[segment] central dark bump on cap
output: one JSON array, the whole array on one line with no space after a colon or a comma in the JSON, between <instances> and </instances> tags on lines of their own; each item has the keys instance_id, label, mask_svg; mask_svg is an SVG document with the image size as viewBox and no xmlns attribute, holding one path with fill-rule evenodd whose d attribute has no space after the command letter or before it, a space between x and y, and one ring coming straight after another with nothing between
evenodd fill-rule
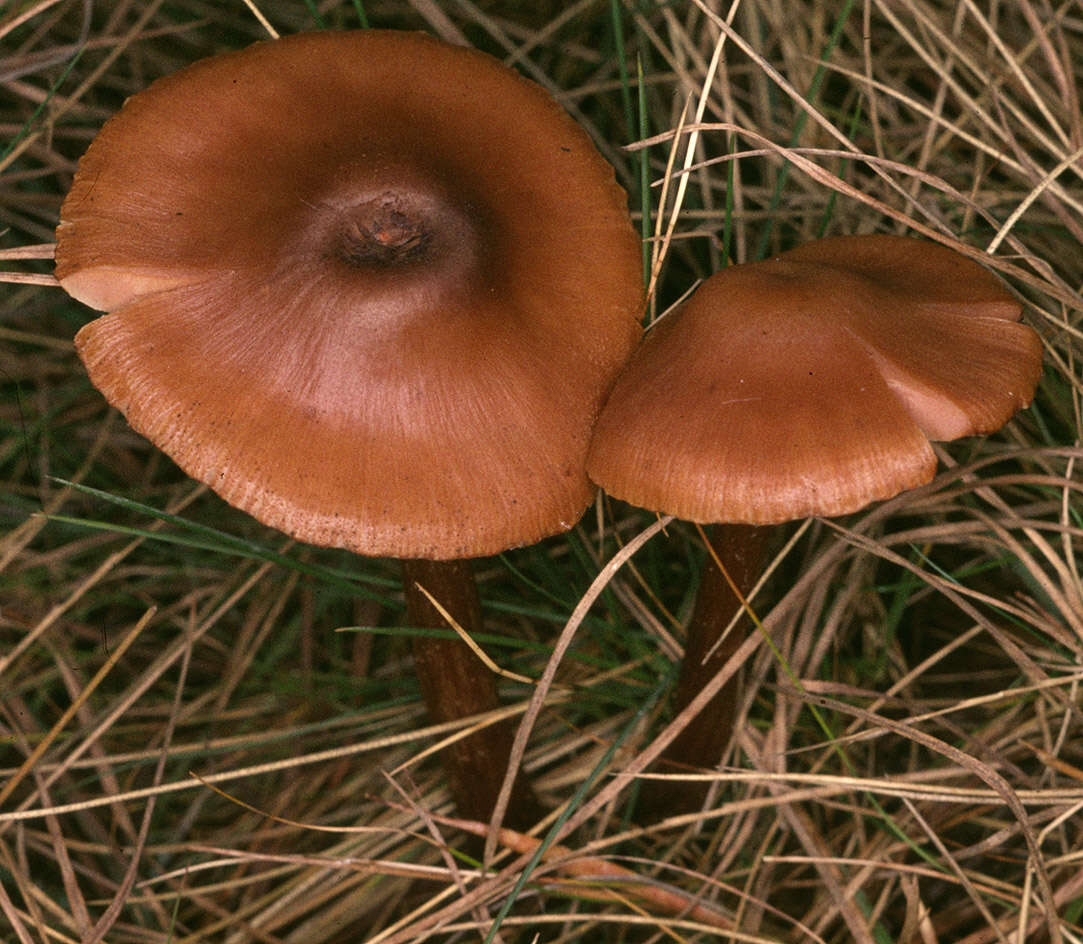
<instances>
[{"instance_id":1,"label":"central dark bump on cap","mask_svg":"<svg viewBox=\"0 0 1083 944\"><path fill-rule=\"evenodd\" d=\"M390 193L380 198L357 205L344 211L344 225L340 235L338 252L343 261L356 266L392 266L424 258L432 241L432 222L420 208L411 206L411 201Z\"/></svg>"}]
</instances>

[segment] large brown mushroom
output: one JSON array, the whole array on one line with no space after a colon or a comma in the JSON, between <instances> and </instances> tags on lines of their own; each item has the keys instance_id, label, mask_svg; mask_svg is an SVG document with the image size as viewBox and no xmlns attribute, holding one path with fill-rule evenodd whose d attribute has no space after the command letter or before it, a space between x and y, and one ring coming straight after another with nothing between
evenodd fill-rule
<instances>
[{"instance_id":1,"label":"large brown mushroom","mask_svg":"<svg viewBox=\"0 0 1083 944\"><path fill-rule=\"evenodd\" d=\"M445 620L415 586L419 580L467 631L478 630L480 617L469 559L526 544L571 527L594 495L583 466L591 427L605 392L639 338L640 253L623 192L588 137L545 91L485 54L410 32L307 33L203 60L149 86L108 121L81 161L57 231L56 276L73 297L111 313L83 327L75 342L93 383L138 431L234 506L304 542L405 559L410 622L443 627ZM494 678L462 643L419 639L414 649L428 708L439 722L496 708ZM488 817L504 774L512 731L505 723L458 742L448 758L455 800L466 815ZM509 821L522 827L535 812L523 788L510 807Z\"/></svg>"},{"instance_id":2,"label":"large brown mushroom","mask_svg":"<svg viewBox=\"0 0 1083 944\"><path fill-rule=\"evenodd\" d=\"M762 262L729 267L706 280L685 304L651 330L621 376L598 422L588 460L588 472L609 494L642 507L702 523L726 523L714 529L712 548L744 597L761 573L768 526L804 517L842 515L932 480L937 462L929 442L991 432L1031 401L1041 370L1041 343L1033 330L1019 322L1021 306L994 275L972 260L937 243L880 235L821 239ZM742 641L738 631L719 639L740 608L740 600L709 556L691 619L675 700L679 711L716 675ZM716 765L731 735L734 686L729 684L672 743L664 756L676 769ZM703 798L702 789L690 786L663 791L665 810L687 809Z\"/></svg>"}]
</instances>

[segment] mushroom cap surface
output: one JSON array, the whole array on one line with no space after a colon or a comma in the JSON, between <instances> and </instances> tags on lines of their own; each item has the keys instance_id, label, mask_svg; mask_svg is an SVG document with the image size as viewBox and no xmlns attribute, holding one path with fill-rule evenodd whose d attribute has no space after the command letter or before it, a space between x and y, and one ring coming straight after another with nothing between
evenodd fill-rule
<instances>
[{"instance_id":1,"label":"mushroom cap surface","mask_svg":"<svg viewBox=\"0 0 1083 944\"><path fill-rule=\"evenodd\" d=\"M620 376L597 424L588 460L588 474L613 497L692 521L768 524L814 515L829 516L850 512L931 480L937 463L929 442L994 431L1031 401L1041 372L1041 342L1033 330L1019 322L1021 306L994 275L966 257L941 245L902 236L837 237L813 242L765 261L728 267L706 280L687 301L652 329Z\"/></svg>"},{"instance_id":2,"label":"mushroom cap surface","mask_svg":"<svg viewBox=\"0 0 1083 944\"><path fill-rule=\"evenodd\" d=\"M299 540L378 556L453 558L494 553L571 527L594 495L583 468L591 426L616 373L639 340L642 285L639 240L631 225L624 192L586 134L543 89L486 55L412 32L305 33L199 61L137 93L107 122L82 159L57 232L56 275L70 295L110 313L82 327L75 342L93 383L138 431L232 504Z\"/></svg>"}]
</instances>

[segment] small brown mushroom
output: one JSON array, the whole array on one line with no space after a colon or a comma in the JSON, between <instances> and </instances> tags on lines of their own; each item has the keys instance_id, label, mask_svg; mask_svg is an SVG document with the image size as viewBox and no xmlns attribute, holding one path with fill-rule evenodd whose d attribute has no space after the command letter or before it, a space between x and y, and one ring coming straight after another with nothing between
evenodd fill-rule
<instances>
[{"instance_id":1,"label":"small brown mushroom","mask_svg":"<svg viewBox=\"0 0 1083 944\"><path fill-rule=\"evenodd\" d=\"M729 267L704 282L687 302L652 329L620 377L597 424L588 460L588 474L611 495L642 507L702 523L728 523L714 531L713 546L745 595L762 570L766 526L812 515L831 516L851 512L931 480L937 463L929 442L991 432L1031 402L1041 371L1041 343L1033 330L1019 322L1021 307L995 276L967 257L932 242L881 235L823 239L762 262ZM718 671L741 642L738 632L717 643L740 604L716 567L708 561L691 624L676 697L679 711ZM734 692L730 685L673 741L665 757L678 765L714 765L730 737ZM691 787L680 804L685 808L702 798L702 791Z\"/></svg>"},{"instance_id":2,"label":"small brown mushroom","mask_svg":"<svg viewBox=\"0 0 1083 944\"><path fill-rule=\"evenodd\" d=\"M111 313L83 327L75 342L93 383L136 429L228 502L301 541L373 555L435 560L421 577L464 628L476 631L477 595L470 568L454 562L537 541L572 526L594 494L583 467L590 429L611 380L638 340L642 284L639 249L622 190L586 135L546 92L487 55L411 32L306 33L203 60L137 93L108 121L83 158L57 228L56 276L72 296ZM489 816L506 764L511 730L503 724L460 742L450 763L456 800L466 815ZM456 704L429 700L430 713L439 721L496 708L494 680L461 643L417 641L418 668L460 673ZM411 618L446 625L408 579L406 589ZM529 820L523 798L508 820L521 827ZM448 687L423 680L426 695Z\"/></svg>"}]
</instances>

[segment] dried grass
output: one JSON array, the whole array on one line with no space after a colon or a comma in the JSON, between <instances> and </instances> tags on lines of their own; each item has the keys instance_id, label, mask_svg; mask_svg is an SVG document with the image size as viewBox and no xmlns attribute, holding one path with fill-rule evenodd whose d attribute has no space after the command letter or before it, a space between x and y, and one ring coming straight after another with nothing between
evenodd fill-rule
<instances>
[{"instance_id":1,"label":"dried grass","mask_svg":"<svg viewBox=\"0 0 1083 944\"><path fill-rule=\"evenodd\" d=\"M426 29L494 51L552 89L598 139L638 206L648 206L657 314L728 257L741 262L827 232L916 232L982 258L1018 292L1048 354L1038 401L997 436L942 447L942 472L932 484L846 519L796 525L754 605L773 644L746 642L739 734L727 760L703 812L637 828L636 784L667 728L664 694L702 550L694 530L606 503L567 537L481 564L492 635L483 644L503 667L545 684L506 684L508 711L534 717L526 763L553 815L545 845L508 844L484 871L465 831L438 816L450 806L432 746L455 731L426 727L410 672L393 567L287 543L195 486L105 407L84 376L69 339L88 314L52 287L48 256L60 201L82 149L127 94L201 56L261 38L260 24L242 3L41 0L0 11L0 268L19 273L0 293L2 604L0 611L0 938L6 941L291 942L494 940L1005 942L1083 940L1083 647L1080 358L1083 329L1083 5L1039 0L984 4L913 0L618 4L623 59L607 4L381 3L363 8L372 25ZM358 4L264 2L257 6L278 31L358 25Z\"/></svg>"}]
</instances>

